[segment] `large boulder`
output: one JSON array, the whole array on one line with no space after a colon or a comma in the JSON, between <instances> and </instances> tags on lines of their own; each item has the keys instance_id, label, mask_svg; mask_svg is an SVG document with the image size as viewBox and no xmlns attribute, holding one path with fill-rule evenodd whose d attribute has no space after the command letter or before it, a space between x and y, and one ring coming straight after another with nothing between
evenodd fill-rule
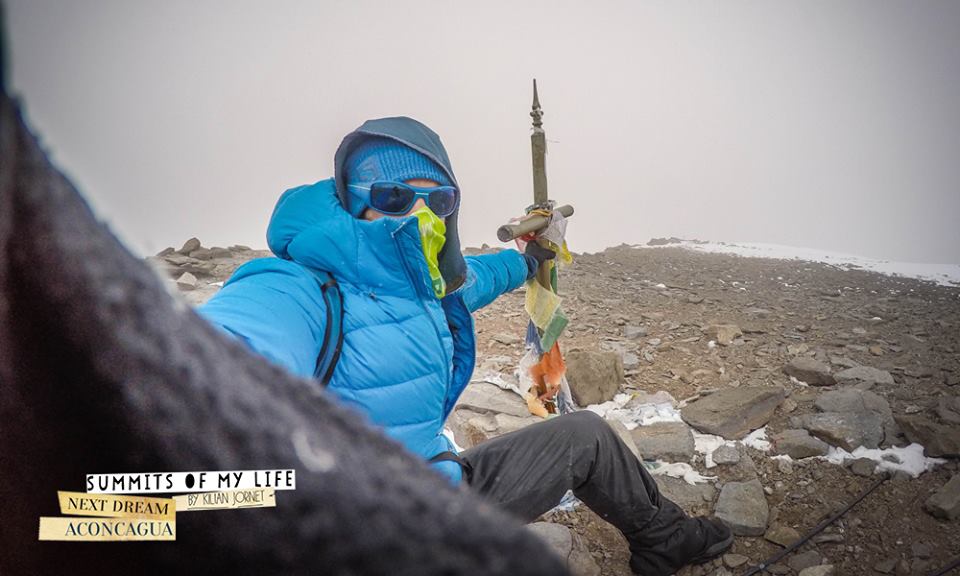
<instances>
[{"instance_id":1,"label":"large boulder","mask_svg":"<svg viewBox=\"0 0 960 576\"><path fill-rule=\"evenodd\" d=\"M936 517L949 520L953 520L960 517L960 475L954 475L946 484L929 497L925 504L925 509L930 513Z\"/></svg>"},{"instance_id":2,"label":"large boulder","mask_svg":"<svg viewBox=\"0 0 960 576\"><path fill-rule=\"evenodd\" d=\"M864 388L869 388L877 384L894 384L893 377L889 372L868 366L857 366L838 372L834 376L838 383L848 385L857 385Z\"/></svg>"},{"instance_id":3,"label":"large boulder","mask_svg":"<svg viewBox=\"0 0 960 576\"><path fill-rule=\"evenodd\" d=\"M710 505L716 497L717 491L711 483L690 484L682 479L661 475L656 477L656 482L661 494L678 505L689 514L693 515L709 512Z\"/></svg>"},{"instance_id":4,"label":"large boulder","mask_svg":"<svg viewBox=\"0 0 960 576\"><path fill-rule=\"evenodd\" d=\"M960 397L943 397L939 399L936 410L938 416L943 423L948 424L960 424Z\"/></svg>"},{"instance_id":5,"label":"large boulder","mask_svg":"<svg viewBox=\"0 0 960 576\"><path fill-rule=\"evenodd\" d=\"M614 352L604 352L581 350L571 350L565 358L566 366L566 376L574 401L581 407L612 400L625 380L621 355Z\"/></svg>"},{"instance_id":6,"label":"large boulder","mask_svg":"<svg viewBox=\"0 0 960 576\"><path fill-rule=\"evenodd\" d=\"M648 460L664 460L670 462L687 462L692 458L695 452L695 444L692 432L688 426L682 422L662 422L643 426L639 426L631 431L631 436L642 458Z\"/></svg>"},{"instance_id":7,"label":"large boulder","mask_svg":"<svg viewBox=\"0 0 960 576\"><path fill-rule=\"evenodd\" d=\"M512 432L542 421L542 419L536 416L519 417L507 414L478 413L468 409L456 409L447 421L447 425L451 430L458 445L464 448L469 448L498 436Z\"/></svg>"},{"instance_id":8,"label":"large boulder","mask_svg":"<svg viewBox=\"0 0 960 576\"><path fill-rule=\"evenodd\" d=\"M455 409L464 409L483 414L506 414L521 418L531 416L526 404L517 394L502 389L496 385L483 382L475 382L468 385L457 401Z\"/></svg>"},{"instance_id":9,"label":"large boulder","mask_svg":"<svg viewBox=\"0 0 960 576\"><path fill-rule=\"evenodd\" d=\"M802 356L795 358L788 364L784 366L782 370L784 373L810 385L817 386L830 386L835 384L836 382L831 372L830 366L811 357Z\"/></svg>"},{"instance_id":10,"label":"large boulder","mask_svg":"<svg viewBox=\"0 0 960 576\"><path fill-rule=\"evenodd\" d=\"M181 248L177 252L181 254L186 255L201 248L201 243L198 239L194 237L187 240Z\"/></svg>"},{"instance_id":11,"label":"large boulder","mask_svg":"<svg viewBox=\"0 0 960 576\"><path fill-rule=\"evenodd\" d=\"M844 388L844 389L828 391L820 395L815 402L815 407L822 412L848 412L852 413L871 412L875 414L881 419L884 432L884 445L889 445L894 443L899 430L893 417L891 408L886 400L873 392L856 388Z\"/></svg>"},{"instance_id":12,"label":"large boulder","mask_svg":"<svg viewBox=\"0 0 960 576\"><path fill-rule=\"evenodd\" d=\"M770 419L776 409L785 398L784 389L777 387L741 387L721 390L688 405L681 410L681 415L684 421L701 432L718 435L730 440L741 438L753 430L764 426Z\"/></svg>"},{"instance_id":13,"label":"large boulder","mask_svg":"<svg viewBox=\"0 0 960 576\"><path fill-rule=\"evenodd\" d=\"M806 416L801 419L803 426L812 435L830 444L851 452L861 446L868 448L878 448L884 437L883 420L873 412L825 412Z\"/></svg>"},{"instance_id":14,"label":"large boulder","mask_svg":"<svg viewBox=\"0 0 960 576\"><path fill-rule=\"evenodd\" d=\"M564 525L546 522L536 522L527 526L527 529L547 544L550 549L563 561L572 576L599 576L601 572L591 555L586 545L580 537Z\"/></svg>"},{"instance_id":15,"label":"large boulder","mask_svg":"<svg viewBox=\"0 0 960 576\"><path fill-rule=\"evenodd\" d=\"M734 534L741 536L761 536L766 532L769 513L769 509L763 489L759 480L754 479L746 482L729 482L723 486L715 508L715 516L722 520L730 527Z\"/></svg>"},{"instance_id":16,"label":"large boulder","mask_svg":"<svg viewBox=\"0 0 960 576\"><path fill-rule=\"evenodd\" d=\"M912 416L895 416L896 421L909 441L923 445L925 455L933 457L960 457L960 426L950 426L938 424L923 416L916 415Z\"/></svg>"},{"instance_id":17,"label":"large boulder","mask_svg":"<svg viewBox=\"0 0 960 576\"><path fill-rule=\"evenodd\" d=\"M823 456L827 454L829 450L829 445L816 437L811 436L807 430L797 429L787 429L773 436L772 441L773 449L775 453L789 456L793 459L800 459L817 456Z\"/></svg>"}]
</instances>

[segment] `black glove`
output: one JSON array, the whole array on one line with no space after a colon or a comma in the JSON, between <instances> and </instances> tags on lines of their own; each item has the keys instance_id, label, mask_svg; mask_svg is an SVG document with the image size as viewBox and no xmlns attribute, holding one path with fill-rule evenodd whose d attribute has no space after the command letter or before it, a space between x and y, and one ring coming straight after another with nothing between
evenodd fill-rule
<instances>
[{"instance_id":1,"label":"black glove","mask_svg":"<svg viewBox=\"0 0 960 576\"><path fill-rule=\"evenodd\" d=\"M544 247L533 241L527 243L524 254L528 269L527 281L535 276L540 265L547 260L552 259L556 257L556 252Z\"/></svg>"}]
</instances>

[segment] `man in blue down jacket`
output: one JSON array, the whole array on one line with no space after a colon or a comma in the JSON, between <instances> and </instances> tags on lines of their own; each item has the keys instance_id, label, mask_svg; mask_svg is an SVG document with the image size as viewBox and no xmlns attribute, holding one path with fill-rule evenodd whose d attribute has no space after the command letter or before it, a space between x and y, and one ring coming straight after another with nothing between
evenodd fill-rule
<instances>
[{"instance_id":1,"label":"man in blue down jacket","mask_svg":"<svg viewBox=\"0 0 960 576\"><path fill-rule=\"evenodd\" d=\"M558 417L488 441L457 455L442 431L444 423L471 376L475 358L475 334L471 313L530 279L545 256L542 251L524 255L510 248L496 254L462 257L457 230L460 191L445 150L435 132L410 117L370 120L345 138L336 153L334 178L288 190L279 198L268 227L267 242L275 257L254 260L242 265L200 312L211 323L298 376L313 378L326 327L326 306L317 277L309 268L327 271L338 281L343 303L343 346L327 391L367 416L374 424L457 483L465 480L473 489L528 522L554 506L568 489L624 533L631 548L631 569L645 575L670 574L683 565L713 559L731 546L734 536L719 520L688 517L677 505L659 494L655 481L601 418L586 411Z\"/></svg>"}]
</instances>

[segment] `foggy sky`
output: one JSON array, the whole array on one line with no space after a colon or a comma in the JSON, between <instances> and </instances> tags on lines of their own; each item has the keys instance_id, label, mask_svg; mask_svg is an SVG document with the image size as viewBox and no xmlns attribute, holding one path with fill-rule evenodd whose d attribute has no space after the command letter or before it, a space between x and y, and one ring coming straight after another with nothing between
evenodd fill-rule
<instances>
[{"instance_id":1,"label":"foggy sky","mask_svg":"<svg viewBox=\"0 0 960 576\"><path fill-rule=\"evenodd\" d=\"M548 141L547 167L550 196L577 208L568 232L570 249L580 252L662 236L787 244L907 261L960 264L960 1L546 2L352 1L298 2L18 0L6 3L13 89L25 102L29 120L54 158L85 194L100 217L134 250L147 255L196 235L207 245L243 244L265 248L265 228L276 199L287 188L333 176L333 154L342 137L368 118L409 114L441 134L463 190L460 233L464 246L498 245L494 230L532 201L530 129L531 78L538 79Z\"/></svg>"}]
</instances>

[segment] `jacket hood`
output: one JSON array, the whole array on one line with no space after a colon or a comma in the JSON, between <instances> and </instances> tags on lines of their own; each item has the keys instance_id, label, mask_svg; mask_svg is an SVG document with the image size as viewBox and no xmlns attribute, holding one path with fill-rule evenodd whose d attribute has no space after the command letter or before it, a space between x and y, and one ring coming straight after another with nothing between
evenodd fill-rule
<instances>
[{"instance_id":1,"label":"jacket hood","mask_svg":"<svg viewBox=\"0 0 960 576\"><path fill-rule=\"evenodd\" d=\"M425 125L409 117L390 117L365 121L358 129L344 137L336 153L334 161L335 169L334 179L337 196L345 209L348 205L348 198L346 186L344 164L350 153L366 139L373 137L383 137L395 140L425 155L442 168L453 184L459 188L446 151L438 135ZM458 209L446 218L446 240L438 259L439 269L447 285L448 292L455 291L466 279L466 264L462 256L458 233Z\"/></svg>"}]
</instances>

